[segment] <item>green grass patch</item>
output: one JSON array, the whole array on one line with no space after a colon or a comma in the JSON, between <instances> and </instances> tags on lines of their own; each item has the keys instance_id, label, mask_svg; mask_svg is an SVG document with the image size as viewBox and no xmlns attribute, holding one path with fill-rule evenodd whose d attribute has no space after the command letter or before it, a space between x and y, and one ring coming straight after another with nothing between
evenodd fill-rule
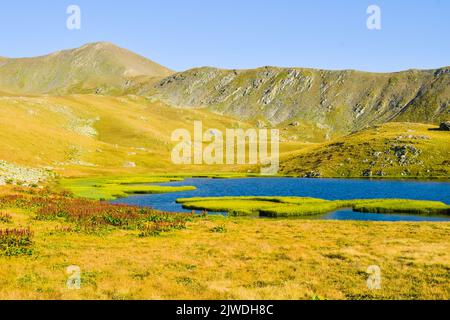
<instances>
[{"instance_id":1,"label":"green grass patch","mask_svg":"<svg viewBox=\"0 0 450 320\"><path fill-rule=\"evenodd\" d=\"M110 177L62 179L60 182L60 187L69 191L76 197L100 200L111 200L128 196L134 194L151 194L168 193L184 191L195 190L195 186L169 186L147 185L146 184L155 183L153 184L164 183L175 181L181 181L184 179L178 178L155 177L135 176L128 177Z\"/></svg>"},{"instance_id":2,"label":"green grass patch","mask_svg":"<svg viewBox=\"0 0 450 320\"><path fill-rule=\"evenodd\" d=\"M362 201L353 205L353 210L359 212L384 213L396 213L419 214L439 214L450 215L450 206L446 205L445 203L433 201L418 201L414 200L390 199L382 199L384 200Z\"/></svg>"},{"instance_id":3,"label":"green grass patch","mask_svg":"<svg viewBox=\"0 0 450 320\"><path fill-rule=\"evenodd\" d=\"M6 213L4 213L0 212L0 223L11 223L12 221L12 216L10 214Z\"/></svg>"},{"instance_id":4,"label":"green grass patch","mask_svg":"<svg viewBox=\"0 0 450 320\"><path fill-rule=\"evenodd\" d=\"M343 208L352 208L355 212L381 213L432 214L450 214L450 207L444 203L433 201L425 201L398 199L380 199L358 200L341 200L331 201L313 198L293 197L216 197L214 198L202 198L178 199L177 202L182 204L185 209L204 210L215 212L226 212L234 216L241 215L252 215L270 217L282 217L309 216L328 213Z\"/></svg>"},{"instance_id":5,"label":"green grass patch","mask_svg":"<svg viewBox=\"0 0 450 320\"><path fill-rule=\"evenodd\" d=\"M0 256L9 256L28 255L32 255L32 241L33 233L28 229L0 229Z\"/></svg>"}]
</instances>

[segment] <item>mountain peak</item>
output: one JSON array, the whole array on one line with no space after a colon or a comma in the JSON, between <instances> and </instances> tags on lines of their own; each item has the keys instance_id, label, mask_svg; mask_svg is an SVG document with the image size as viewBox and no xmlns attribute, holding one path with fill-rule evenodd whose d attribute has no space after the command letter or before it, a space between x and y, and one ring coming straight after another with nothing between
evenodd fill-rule
<instances>
[{"instance_id":1,"label":"mountain peak","mask_svg":"<svg viewBox=\"0 0 450 320\"><path fill-rule=\"evenodd\" d=\"M110 42L104 41L100 41L98 42L94 42L88 43L78 48L77 48L73 50L81 50L85 49L98 50L102 49L115 50L119 49L120 50L126 50Z\"/></svg>"},{"instance_id":2,"label":"mountain peak","mask_svg":"<svg viewBox=\"0 0 450 320\"><path fill-rule=\"evenodd\" d=\"M59 94L70 93L85 93L100 92L105 93L122 92L139 77L148 78L162 78L171 75L173 71L161 65L135 53L117 46L109 42L95 42L86 44L78 48L60 51L45 56L22 59L0 59L0 89L11 92L24 93L55 93Z\"/></svg>"},{"instance_id":3,"label":"mountain peak","mask_svg":"<svg viewBox=\"0 0 450 320\"><path fill-rule=\"evenodd\" d=\"M93 42L85 44L84 46L88 46L107 47L119 47L111 42L105 41L96 41L98 42Z\"/></svg>"}]
</instances>

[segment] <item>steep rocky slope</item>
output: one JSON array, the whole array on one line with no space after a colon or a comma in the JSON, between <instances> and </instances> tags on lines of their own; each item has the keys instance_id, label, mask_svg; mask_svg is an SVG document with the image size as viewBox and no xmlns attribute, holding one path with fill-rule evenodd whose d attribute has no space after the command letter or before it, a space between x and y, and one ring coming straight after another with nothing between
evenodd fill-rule
<instances>
[{"instance_id":1,"label":"steep rocky slope","mask_svg":"<svg viewBox=\"0 0 450 320\"><path fill-rule=\"evenodd\" d=\"M308 132L324 132L326 139L363 129L368 126L397 120L432 123L437 123L450 117L450 68L435 70L412 70L395 73L372 73L353 71L330 71L309 69L264 67L252 70L224 70L212 68L199 68L172 75L160 81L142 94L156 95L170 104L181 107L208 107L216 112L240 117L244 119L257 120L259 125L282 126L290 125L299 128L303 138L309 139Z\"/></svg>"}]
</instances>

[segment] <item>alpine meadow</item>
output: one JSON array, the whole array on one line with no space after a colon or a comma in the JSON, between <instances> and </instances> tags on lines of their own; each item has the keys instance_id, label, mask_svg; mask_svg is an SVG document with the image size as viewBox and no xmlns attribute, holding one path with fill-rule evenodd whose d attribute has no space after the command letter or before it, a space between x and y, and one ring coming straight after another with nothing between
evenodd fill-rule
<instances>
[{"instance_id":1,"label":"alpine meadow","mask_svg":"<svg viewBox=\"0 0 450 320\"><path fill-rule=\"evenodd\" d=\"M449 300L450 290L450 67L377 73L353 70L326 70L310 68L265 66L253 69L226 69L202 66L178 72L110 42L98 42L30 58L0 58L0 300L131 300L357 300L362 299Z\"/></svg>"}]
</instances>

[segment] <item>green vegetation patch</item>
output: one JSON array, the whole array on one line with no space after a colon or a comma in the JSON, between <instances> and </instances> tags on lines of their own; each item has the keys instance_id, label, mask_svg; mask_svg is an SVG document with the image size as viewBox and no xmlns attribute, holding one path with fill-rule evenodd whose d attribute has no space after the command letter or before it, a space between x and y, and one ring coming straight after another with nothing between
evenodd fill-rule
<instances>
[{"instance_id":1,"label":"green vegetation patch","mask_svg":"<svg viewBox=\"0 0 450 320\"><path fill-rule=\"evenodd\" d=\"M0 229L0 255L7 256L30 255L32 254L32 241L33 233L28 229Z\"/></svg>"},{"instance_id":2,"label":"green vegetation patch","mask_svg":"<svg viewBox=\"0 0 450 320\"><path fill-rule=\"evenodd\" d=\"M6 213L4 213L0 212L0 223L10 223L12 220L12 216L10 214Z\"/></svg>"},{"instance_id":3,"label":"green vegetation patch","mask_svg":"<svg viewBox=\"0 0 450 320\"><path fill-rule=\"evenodd\" d=\"M150 194L167 193L194 190L197 189L193 186L169 186L147 185L144 184L157 183L163 183L177 181L181 181L184 179L178 178L174 178L147 176L131 176L129 177L112 177L86 178L64 179L60 181L60 186L69 191L76 197L100 200L112 200L117 198L126 197L132 194Z\"/></svg>"},{"instance_id":4,"label":"green vegetation patch","mask_svg":"<svg viewBox=\"0 0 450 320\"><path fill-rule=\"evenodd\" d=\"M226 212L232 215L256 215L268 217L282 217L309 216L328 213L343 208L351 208L356 212L379 213L434 214L450 214L450 206L441 202L398 199L380 199L358 200L341 200L331 201L313 198L293 197L218 197L214 198L202 198L178 199L177 202L182 204L185 209L204 210L215 212Z\"/></svg>"},{"instance_id":5,"label":"green vegetation patch","mask_svg":"<svg viewBox=\"0 0 450 320\"><path fill-rule=\"evenodd\" d=\"M362 201L353 205L353 210L359 212L386 213L396 213L419 214L450 214L450 206L446 205L445 203L433 201L422 201L410 200L394 199L392 200L386 199L384 200Z\"/></svg>"}]
</instances>

